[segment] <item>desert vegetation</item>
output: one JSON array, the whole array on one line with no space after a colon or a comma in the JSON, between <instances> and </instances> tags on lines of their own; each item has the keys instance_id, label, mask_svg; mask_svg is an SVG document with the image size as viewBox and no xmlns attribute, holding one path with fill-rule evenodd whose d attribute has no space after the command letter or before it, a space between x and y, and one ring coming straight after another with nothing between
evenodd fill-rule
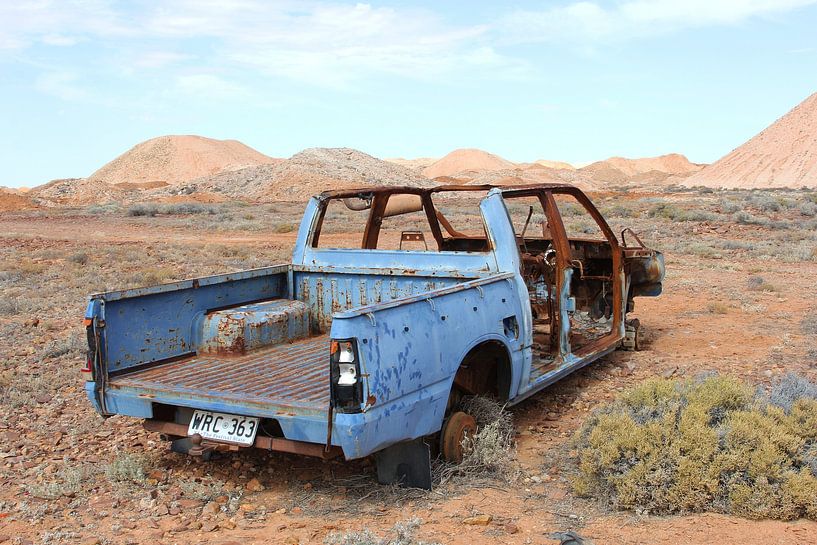
<instances>
[{"instance_id":1,"label":"desert vegetation","mask_svg":"<svg viewBox=\"0 0 817 545\"><path fill-rule=\"evenodd\" d=\"M626 391L613 403L597 410L577 432L578 472L573 482L576 493L604 498L613 507L661 514L708 511L725 512L753 518L779 518L787 520L806 517L817 520L817 385L791 373L775 383L768 393L726 376L712 376L683 380L654 379Z\"/></svg>"}]
</instances>

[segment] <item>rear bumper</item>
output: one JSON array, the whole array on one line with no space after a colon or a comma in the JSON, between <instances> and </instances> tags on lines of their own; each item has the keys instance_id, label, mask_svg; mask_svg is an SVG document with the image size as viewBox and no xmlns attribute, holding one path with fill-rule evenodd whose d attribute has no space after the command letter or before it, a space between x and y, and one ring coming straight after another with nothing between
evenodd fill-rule
<instances>
[{"instance_id":1,"label":"rear bumper","mask_svg":"<svg viewBox=\"0 0 817 545\"><path fill-rule=\"evenodd\" d=\"M443 381L403 396L399 400L371 408L367 412L351 414L334 413L330 446L339 447L347 460L364 457L395 443L415 439L437 432L441 427L450 388L449 381ZM159 404L274 419L279 423L285 439L292 442L313 444L325 447L327 434L328 415L326 406L307 409L300 407L288 407L268 404L238 403L223 399L193 396L183 397L160 392L133 391L119 388L109 388L105 393L106 414L117 414L150 420L154 418L154 404ZM94 382L86 382L86 391L89 399L99 414L104 414L100 405ZM269 445L254 445L275 451Z\"/></svg>"},{"instance_id":2,"label":"rear bumper","mask_svg":"<svg viewBox=\"0 0 817 545\"><path fill-rule=\"evenodd\" d=\"M265 436L257 436L252 447L259 449L318 457L324 459L332 459L342 454L342 450L336 446L327 447L321 444L296 441L283 438L276 438ZM146 430L161 433L183 437L187 435L187 425L171 422L148 419L143 424ZM227 444L220 444L210 441L213 450L237 450L237 448Z\"/></svg>"}]
</instances>

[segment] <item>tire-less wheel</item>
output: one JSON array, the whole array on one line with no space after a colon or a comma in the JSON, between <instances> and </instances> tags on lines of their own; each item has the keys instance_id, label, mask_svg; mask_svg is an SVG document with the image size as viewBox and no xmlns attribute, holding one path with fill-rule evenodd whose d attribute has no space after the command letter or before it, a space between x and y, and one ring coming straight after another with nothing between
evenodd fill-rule
<instances>
[{"instance_id":1,"label":"tire-less wheel","mask_svg":"<svg viewBox=\"0 0 817 545\"><path fill-rule=\"evenodd\" d=\"M461 411L457 411L450 415L444 424L442 429L441 440L441 453L444 459L449 462L458 463L462 461L465 454L463 444L466 439L472 437L476 432L476 423L474 418L470 415Z\"/></svg>"}]
</instances>

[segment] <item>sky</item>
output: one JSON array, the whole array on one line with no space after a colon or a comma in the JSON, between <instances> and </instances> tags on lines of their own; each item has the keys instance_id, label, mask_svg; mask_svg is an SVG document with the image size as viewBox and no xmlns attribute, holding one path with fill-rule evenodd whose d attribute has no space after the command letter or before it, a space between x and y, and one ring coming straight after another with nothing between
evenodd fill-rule
<instances>
[{"instance_id":1,"label":"sky","mask_svg":"<svg viewBox=\"0 0 817 545\"><path fill-rule=\"evenodd\" d=\"M273 157L287 157L307 147L354 147L378 157L439 157L459 147L481 148L514 161L559 160L582 164L612 156L640 157L679 152L696 162L711 162L735 148L817 90L817 0L654 0L517 2L435 1L353 3L337 2L238 0L182 0L121 2L102 0L0 0L0 186L34 186L55 178L84 177L140 141L165 134L196 134L219 139L237 139Z\"/></svg>"}]
</instances>

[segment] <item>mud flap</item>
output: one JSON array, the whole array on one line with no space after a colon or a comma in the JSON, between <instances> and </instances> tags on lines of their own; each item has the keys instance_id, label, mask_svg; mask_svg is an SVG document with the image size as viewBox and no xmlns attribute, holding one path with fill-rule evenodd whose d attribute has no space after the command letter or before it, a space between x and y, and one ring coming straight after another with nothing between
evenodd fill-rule
<instances>
[{"instance_id":1,"label":"mud flap","mask_svg":"<svg viewBox=\"0 0 817 545\"><path fill-rule=\"evenodd\" d=\"M378 482L382 484L398 484L403 487L431 490L432 486L430 447L420 438L412 441L407 441L393 445L375 454Z\"/></svg>"}]
</instances>

